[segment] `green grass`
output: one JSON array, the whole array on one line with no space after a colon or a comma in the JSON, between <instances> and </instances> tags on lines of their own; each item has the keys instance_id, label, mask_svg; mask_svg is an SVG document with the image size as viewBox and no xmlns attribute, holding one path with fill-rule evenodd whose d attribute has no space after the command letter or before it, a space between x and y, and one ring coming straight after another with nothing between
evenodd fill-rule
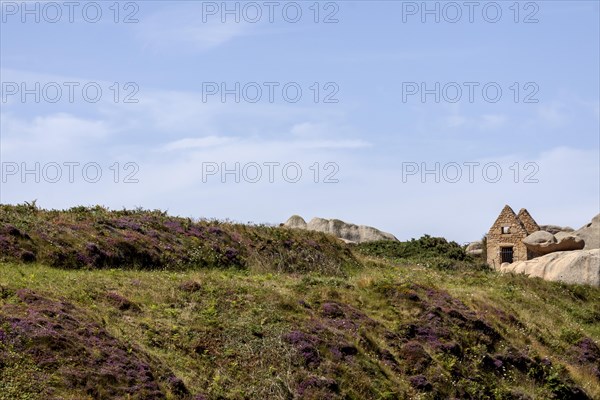
<instances>
[{"instance_id":1,"label":"green grass","mask_svg":"<svg viewBox=\"0 0 600 400\"><path fill-rule=\"evenodd\" d=\"M545 281L491 271L453 242L427 236L404 243L381 242L349 247L324 234L265 226L255 226L175 218L158 211L111 211L101 208L76 208L65 212L40 210L31 205L0 206L0 373L0 400L27 399L420 399L600 399L600 328L600 289Z\"/></svg>"},{"instance_id":2,"label":"green grass","mask_svg":"<svg viewBox=\"0 0 600 400\"><path fill-rule=\"evenodd\" d=\"M598 289L544 282L536 279L478 271L452 272L416 266L383 264L377 261L365 262L369 267L348 277L329 277L316 274L300 275L211 270L181 272L112 270L98 271L69 271L38 265L0 264L0 285L11 289L28 288L56 299L63 299L88 312L91 319L98 322L123 343L133 343L181 378L192 393L204 393L211 398L292 398L299 384L312 375L313 370L299 362L295 349L283 339L287 333L323 323L318 306L331 301L357 308L376 323L374 327L365 326L364 337L371 337L373 349L361 342L362 338L339 329L326 329L324 336L330 335L332 342L343 340L354 344L359 350L354 362L338 362L329 358L320 364L317 374L337 381L340 398L433 398L412 389L408 381L409 373L394 371L374 353L385 348L397 354L385 337L385 332L397 332L400 325L414 321L415 309L407 298L390 299L390 293L416 285L444 290L480 315L504 337L499 348L511 346L541 358L548 357L554 366L565 366L562 377L569 376L593 398L600 396L600 385L589 369L576 365L569 352L580 337L600 338L600 293ZM496 399L516 391L534 398L551 398L552 392L548 382L539 382L513 370L514 376L501 377L493 384L475 379L457 383L470 396L497 394ZM463 362L474 368L474 360L455 360L424 346L435 361L424 374L452 375L453 363ZM122 311L112 305L104 295L109 292L116 292L139 306L140 312ZM1 384L9 385L27 381L32 365L13 366L10 380ZM190 281L199 283L200 290L192 293L180 290L180 284ZM487 352L474 342L471 350L476 358ZM503 313L513 316L516 322L505 320ZM471 371L486 378L487 372ZM310 305L311 310L300 304L301 300Z\"/></svg>"}]
</instances>

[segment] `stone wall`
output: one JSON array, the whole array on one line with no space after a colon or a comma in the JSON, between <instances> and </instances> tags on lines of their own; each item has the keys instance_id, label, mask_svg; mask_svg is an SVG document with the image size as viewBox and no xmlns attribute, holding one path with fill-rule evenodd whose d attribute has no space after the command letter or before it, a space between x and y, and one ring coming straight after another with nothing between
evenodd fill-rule
<instances>
[{"instance_id":1,"label":"stone wall","mask_svg":"<svg viewBox=\"0 0 600 400\"><path fill-rule=\"evenodd\" d=\"M539 226L533 218L526 209L522 208L519 212L517 216L518 220L522 223L526 230L528 235L529 234L541 230Z\"/></svg>"}]
</instances>

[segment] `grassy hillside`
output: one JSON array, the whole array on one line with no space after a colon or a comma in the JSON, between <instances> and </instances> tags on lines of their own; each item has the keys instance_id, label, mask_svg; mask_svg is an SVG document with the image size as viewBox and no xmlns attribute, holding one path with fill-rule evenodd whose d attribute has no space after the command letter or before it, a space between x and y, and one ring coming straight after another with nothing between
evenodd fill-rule
<instances>
[{"instance_id":1,"label":"grassy hillside","mask_svg":"<svg viewBox=\"0 0 600 400\"><path fill-rule=\"evenodd\" d=\"M101 208L78 208L63 212L38 210L34 205L0 207L0 399L523 399L600 399L600 289L494 273L470 258L456 244L430 236L400 244L379 243L349 247L326 235L264 226L251 226L174 218L160 212L136 211L111 212Z\"/></svg>"}]
</instances>

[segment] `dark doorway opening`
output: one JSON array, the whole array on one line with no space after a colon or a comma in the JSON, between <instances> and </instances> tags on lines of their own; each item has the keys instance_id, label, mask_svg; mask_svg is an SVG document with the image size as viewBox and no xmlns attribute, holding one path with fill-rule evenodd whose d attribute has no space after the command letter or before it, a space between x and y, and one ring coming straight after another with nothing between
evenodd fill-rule
<instances>
[{"instance_id":1,"label":"dark doorway opening","mask_svg":"<svg viewBox=\"0 0 600 400\"><path fill-rule=\"evenodd\" d=\"M501 259L501 263L512 263L513 261L513 247L501 247L500 251Z\"/></svg>"}]
</instances>

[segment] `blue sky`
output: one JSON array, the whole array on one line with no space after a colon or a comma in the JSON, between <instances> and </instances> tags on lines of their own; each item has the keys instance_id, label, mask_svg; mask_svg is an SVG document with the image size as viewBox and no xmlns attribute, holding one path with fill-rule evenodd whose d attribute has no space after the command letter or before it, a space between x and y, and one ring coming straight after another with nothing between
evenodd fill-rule
<instances>
[{"instance_id":1,"label":"blue sky","mask_svg":"<svg viewBox=\"0 0 600 400\"><path fill-rule=\"evenodd\" d=\"M15 203L37 199L39 205L50 208L100 204L115 208L130 207L159 208L177 215L273 223L285 221L291 214L335 218L380 227L405 240L426 233L464 242L482 237L504 204L527 208L538 222L580 227L600 211L600 57L598 1L473 2L472 23L465 2L358 1L236 2L162 1L75 3L72 22L64 2L2 2L0 39L2 203ZM97 182L81 171L90 162L103 173ZM102 89L96 103L85 99L83 86ZM239 82L240 102L233 93L221 98L220 85L233 90ZM221 14L225 7L240 10L238 23L235 14ZM439 10L439 23L423 9ZM221 177L223 167L234 170L237 162L240 170ZM297 102L291 102L297 87L303 91ZM68 101L68 84L73 86L73 101ZM421 87L434 91L421 99ZM73 165L73 183L68 180L69 165ZM57 85L63 96L53 102ZM268 181L269 165L273 168L273 182ZM282 87L292 88L287 101ZM254 182L257 164L262 176ZM22 88L34 91L22 97ZM294 183L297 169L303 176ZM57 164L63 175L56 179ZM24 167L35 172L23 175Z\"/></svg>"}]
</instances>

